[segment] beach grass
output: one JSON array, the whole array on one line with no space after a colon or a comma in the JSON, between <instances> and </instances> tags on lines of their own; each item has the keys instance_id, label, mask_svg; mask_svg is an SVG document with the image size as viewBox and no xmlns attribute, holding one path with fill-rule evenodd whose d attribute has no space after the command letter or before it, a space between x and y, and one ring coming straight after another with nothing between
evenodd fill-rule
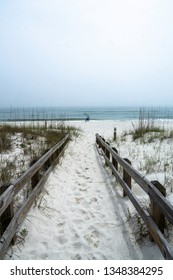
<instances>
[{"instance_id":1,"label":"beach grass","mask_svg":"<svg viewBox=\"0 0 173 280\"><path fill-rule=\"evenodd\" d=\"M173 155L172 148L173 133L173 129L169 126L165 120L160 120L156 118L149 112L141 111L138 119L135 123L131 122L131 127L122 132L122 134L118 136L116 141L114 142L121 156L127 158L131 161L133 166L140 172L146 176L147 176L149 180L159 180L163 186L164 185L166 189L168 194L172 193L173 185L173 178L172 174L173 170L173 160L172 162Z\"/></svg>"},{"instance_id":2,"label":"beach grass","mask_svg":"<svg viewBox=\"0 0 173 280\"><path fill-rule=\"evenodd\" d=\"M139 116L137 121L135 122L131 121L132 127L129 131L124 131L122 135L121 136L121 140L124 141L127 135L131 135L133 141L138 140L142 143L149 143L154 141L157 139L160 141L162 141L169 138L169 139L173 138L173 129L167 128L166 121L160 121L158 117L159 113L159 112L156 111L143 109L141 108L139 112Z\"/></svg>"},{"instance_id":3,"label":"beach grass","mask_svg":"<svg viewBox=\"0 0 173 280\"><path fill-rule=\"evenodd\" d=\"M54 122L50 121L38 122L32 121L34 122L24 122L20 123L16 122L6 123L1 123L0 128L0 183L6 184L10 182L14 177L18 177L25 171L28 166L29 162L37 159L43 155L49 149L62 140L67 133L69 134L71 138L78 135L80 133L78 129L72 126L65 126L64 122Z\"/></svg>"},{"instance_id":4,"label":"beach grass","mask_svg":"<svg viewBox=\"0 0 173 280\"><path fill-rule=\"evenodd\" d=\"M138 121L135 126L132 122L133 130L129 131L132 136L133 140L139 139L144 142L145 140L145 135L150 133L152 139L160 137L160 135L163 135L165 131L164 125L162 123L162 128L158 122L158 118L155 117L159 115L158 114L156 111L152 111L143 109L140 109Z\"/></svg>"}]
</instances>

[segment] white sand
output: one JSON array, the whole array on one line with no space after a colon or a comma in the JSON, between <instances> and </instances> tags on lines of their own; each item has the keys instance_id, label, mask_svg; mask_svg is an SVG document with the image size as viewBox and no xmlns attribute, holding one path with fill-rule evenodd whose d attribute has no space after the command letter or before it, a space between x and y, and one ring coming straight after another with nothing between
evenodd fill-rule
<instances>
[{"instance_id":1,"label":"white sand","mask_svg":"<svg viewBox=\"0 0 173 280\"><path fill-rule=\"evenodd\" d=\"M59 260L72 259L129 259L163 259L157 246L145 239L140 245L136 242L133 226L129 223L128 218L127 198L122 198L121 194L120 187L116 188L116 183L115 179L110 172L106 170L95 148L95 134L96 132L102 135L107 139L113 137L113 130L116 126L118 133L126 128L130 128L131 122L105 121L100 121L80 122L72 122L72 124L83 129L82 135L69 143L64 155L50 176L45 186L45 189L37 202L37 207L33 207L29 213L20 231L29 231L23 241L13 247L13 251L9 251L12 255L12 259L55 259Z\"/></svg>"}]
</instances>

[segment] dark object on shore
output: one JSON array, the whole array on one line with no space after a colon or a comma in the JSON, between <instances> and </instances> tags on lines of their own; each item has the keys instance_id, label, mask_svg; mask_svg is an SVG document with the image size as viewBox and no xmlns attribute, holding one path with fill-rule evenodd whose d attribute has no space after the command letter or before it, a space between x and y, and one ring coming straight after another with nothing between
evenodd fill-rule
<instances>
[{"instance_id":1,"label":"dark object on shore","mask_svg":"<svg viewBox=\"0 0 173 280\"><path fill-rule=\"evenodd\" d=\"M84 112L85 118L85 122L90 120L90 115L85 113Z\"/></svg>"}]
</instances>

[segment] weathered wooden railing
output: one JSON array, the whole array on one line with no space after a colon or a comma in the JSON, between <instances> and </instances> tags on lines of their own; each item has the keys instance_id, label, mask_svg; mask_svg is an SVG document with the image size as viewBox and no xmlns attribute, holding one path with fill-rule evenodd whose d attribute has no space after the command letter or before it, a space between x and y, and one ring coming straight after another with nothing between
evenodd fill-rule
<instances>
[{"instance_id":1,"label":"weathered wooden railing","mask_svg":"<svg viewBox=\"0 0 173 280\"><path fill-rule=\"evenodd\" d=\"M173 250L164 236L164 229L165 217L173 225L173 207L165 197L165 189L159 182L155 181L150 182L142 175L136 170L132 167L130 161L127 159L123 159L118 155L118 151L114 148L110 147L110 144L106 142L100 135L96 134L96 146L99 151L101 151L106 163L106 165L110 167L117 180L123 188L124 196L127 195L146 225L152 238L158 246L162 254L165 259L173 259ZM151 201L150 206L151 204L150 210L145 210L141 205L139 201L132 191L131 186L131 178L147 193ZM118 172L118 168L119 164L123 169L123 176Z\"/></svg>"},{"instance_id":2,"label":"weathered wooden railing","mask_svg":"<svg viewBox=\"0 0 173 280\"><path fill-rule=\"evenodd\" d=\"M62 153L66 144L67 144L69 137L67 134L62 140L52 148L36 162L32 164L30 168L19 178L10 185L8 186L0 186L0 259L2 259L6 252L10 244L15 242L15 235L17 231L20 227L30 208L35 200L37 196L41 191L49 175ZM30 195L29 193L20 208L15 211L14 208L14 200L19 191L24 189L29 183L31 187Z\"/></svg>"}]
</instances>

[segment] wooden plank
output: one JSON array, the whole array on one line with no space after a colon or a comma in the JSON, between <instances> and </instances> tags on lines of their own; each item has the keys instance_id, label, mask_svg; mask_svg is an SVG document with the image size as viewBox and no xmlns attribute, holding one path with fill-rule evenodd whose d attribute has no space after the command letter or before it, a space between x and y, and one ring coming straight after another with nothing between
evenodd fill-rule
<instances>
[{"instance_id":1,"label":"wooden plank","mask_svg":"<svg viewBox=\"0 0 173 280\"><path fill-rule=\"evenodd\" d=\"M106 161L107 159L107 163L112 170L116 178L119 182L123 188L129 198L141 217L146 224L148 228L151 235L158 246L164 258L172 260L173 258L173 252L171 247L161 232L158 227L153 220L148 212L144 209L143 209L138 200L134 195L131 190L125 182L121 176L115 168L110 161L103 152L103 155L104 157Z\"/></svg>"},{"instance_id":2,"label":"wooden plank","mask_svg":"<svg viewBox=\"0 0 173 280\"><path fill-rule=\"evenodd\" d=\"M159 192L155 186L148 180L136 170L127 163L122 159L118 158L117 154L116 153L112 151L112 156L115 156L117 160L126 171L138 184L150 197L158 206L168 220L173 224L173 207L169 202L168 200L164 199L163 195Z\"/></svg>"},{"instance_id":3,"label":"wooden plank","mask_svg":"<svg viewBox=\"0 0 173 280\"><path fill-rule=\"evenodd\" d=\"M14 200L9 199L12 201L8 204L8 205L3 212L0 217L0 236L2 236L8 226L13 218L14 214L14 208L13 206ZM0 194L2 194L10 188L10 192L11 190L11 186L6 185L2 186L1 184L0 189ZM14 244L15 240L15 235L14 235L12 240L11 240Z\"/></svg>"},{"instance_id":4,"label":"wooden plank","mask_svg":"<svg viewBox=\"0 0 173 280\"><path fill-rule=\"evenodd\" d=\"M18 226L17 222L14 216L13 218L3 235L1 236L0 241L0 259L4 259L3 258L8 248L11 241L17 230Z\"/></svg>"},{"instance_id":5,"label":"wooden plank","mask_svg":"<svg viewBox=\"0 0 173 280\"><path fill-rule=\"evenodd\" d=\"M163 198L162 194L160 194L160 193L155 186L136 170L120 157L117 153L112 150L112 148L103 141L102 141L101 137L97 135L97 137L101 143L105 148L109 150L112 156L126 171L138 184L150 197L158 206L165 216L170 222L172 225L173 223L173 207L169 202L169 201Z\"/></svg>"},{"instance_id":6,"label":"wooden plank","mask_svg":"<svg viewBox=\"0 0 173 280\"><path fill-rule=\"evenodd\" d=\"M116 158L112 157L112 163L116 170L118 170L118 162L114 159ZM117 153L118 153L117 149L113 147L112 146L113 151Z\"/></svg>"},{"instance_id":7,"label":"wooden plank","mask_svg":"<svg viewBox=\"0 0 173 280\"><path fill-rule=\"evenodd\" d=\"M33 190L38 183L39 181L39 173L40 169L32 176L31 181L31 186ZM39 159L34 159L30 164L30 166L34 165L38 160Z\"/></svg>"},{"instance_id":8,"label":"wooden plank","mask_svg":"<svg viewBox=\"0 0 173 280\"><path fill-rule=\"evenodd\" d=\"M41 179L35 187L30 195L19 210L14 216L3 234L0 238L0 259L2 259L8 248L10 243L15 235L16 231L18 230L26 216L36 197L41 191L49 175L53 169L53 165L51 165L47 170ZM31 175L35 174L38 170L38 165L40 169L44 163L48 160L49 162L49 159L53 152L55 152L58 148L62 146L61 152L59 154L57 158L59 159L59 158L63 152L64 148L69 136L67 135L62 141L53 147L51 153L50 151L44 156L39 160L39 164L35 163L30 169L30 172L26 172L22 178L22 179L17 181L16 185L19 184L20 188L22 187L25 182L26 178L30 178ZM0 210L3 214L4 208L5 210L8 206L9 204L9 200L11 202L14 194L16 194L20 189L16 191L15 187L17 186L12 185L9 190L6 190L4 194L0 196L0 206L1 206ZM34 170L32 169L35 164L36 168Z\"/></svg>"},{"instance_id":9,"label":"wooden plank","mask_svg":"<svg viewBox=\"0 0 173 280\"><path fill-rule=\"evenodd\" d=\"M3 192L3 193L0 197L0 217L12 201L13 200L14 192L14 186L12 185L10 186L9 186L7 190Z\"/></svg>"},{"instance_id":10,"label":"wooden plank","mask_svg":"<svg viewBox=\"0 0 173 280\"><path fill-rule=\"evenodd\" d=\"M62 140L57 144L53 147L34 164L27 170L26 171L22 176L15 181L14 180L13 184L15 187L14 193L15 195L20 191L24 184L28 182L33 176L44 164L59 147L60 147L68 140L69 136L70 135L66 135L63 140Z\"/></svg>"},{"instance_id":11,"label":"wooden plank","mask_svg":"<svg viewBox=\"0 0 173 280\"><path fill-rule=\"evenodd\" d=\"M159 228L162 233L164 233L165 225L165 217L161 211L158 207L156 203L151 200L150 205L150 212L153 219ZM152 184L161 192L164 197L166 197L166 189L157 181L152 181ZM152 237L150 237L150 240L153 241Z\"/></svg>"},{"instance_id":12,"label":"wooden plank","mask_svg":"<svg viewBox=\"0 0 173 280\"><path fill-rule=\"evenodd\" d=\"M106 157L110 160L110 154L109 150L105 149L105 153ZM105 161L105 165L107 166L107 161ZM110 143L106 142L107 145L110 145L108 144Z\"/></svg>"},{"instance_id":13,"label":"wooden plank","mask_svg":"<svg viewBox=\"0 0 173 280\"><path fill-rule=\"evenodd\" d=\"M40 193L47 179L53 168L52 169L52 165L46 172L40 181L34 189L28 198L24 203L23 205L19 210L14 216L12 220L2 236L1 235L0 242L0 259L2 259L7 250L12 239L16 232L20 227L27 214L30 209L31 206L35 200L36 196Z\"/></svg>"},{"instance_id":14,"label":"wooden plank","mask_svg":"<svg viewBox=\"0 0 173 280\"><path fill-rule=\"evenodd\" d=\"M22 223L31 207L37 196L42 190L42 189L48 178L48 177L52 171L53 170L53 166L51 166L46 172L43 176L42 178L37 185L33 190L27 200L26 200L24 204L19 210L17 214L17 221L20 228L21 223Z\"/></svg>"},{"instance_id":15,"label":"wooden plank","mask_svg":"<svg viewBox=\"0 0 173 280\"><path fill-rule=\"evenodd\" d=\"M129 176L129 174L125 171L127 170L123 169L123 179L129 188L131 189L131 176ZM124 159L127 163L131 165L131 163L129 159L125 158ZM123 197L127 196L126 195L125 191L123 191Z\"/></svg>"}]
</instances>

